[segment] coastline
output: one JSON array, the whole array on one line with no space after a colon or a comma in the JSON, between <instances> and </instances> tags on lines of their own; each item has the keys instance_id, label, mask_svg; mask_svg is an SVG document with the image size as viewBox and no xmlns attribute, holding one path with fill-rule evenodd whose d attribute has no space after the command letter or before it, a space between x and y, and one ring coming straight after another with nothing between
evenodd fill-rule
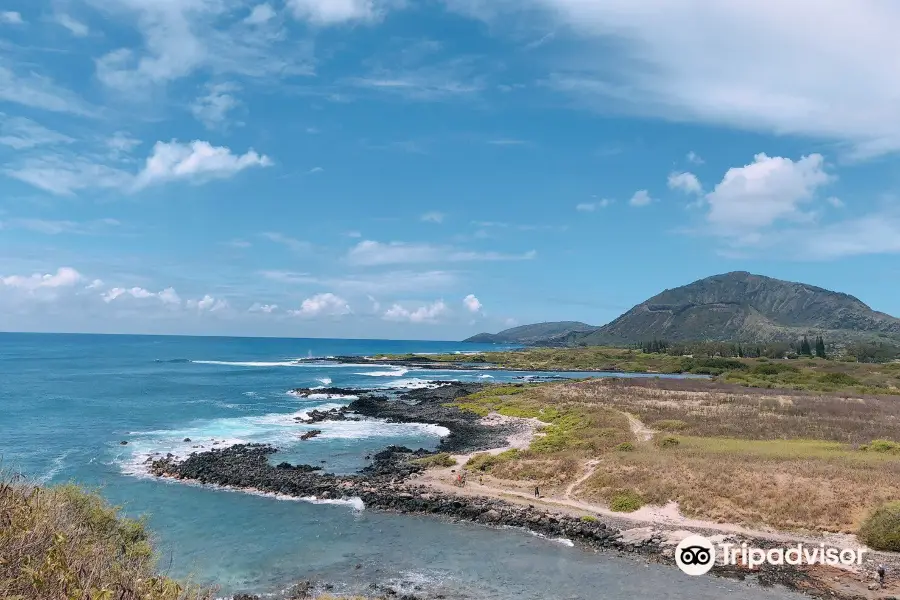
<instances>
[{"instance_id":1,"label":"coastline","mask_svg":"<svg viewBox=\"0 0 900 600\"><path fill-rule=\"evenodd\" d=\"M183 461L171 456L151 462L150 471L154 476L247 491L326 501L361 502L366 508L412 514L426 514L455 521L472 521L486 526L519 528L550 539L564 539L586 550L606 550L674 566L673 551L678 542L691 533L733 538L761 548L774 547L780 542L813 540L783 532L767 532L679 518L677 508L634 514L617 513L572 499L532 498L525 491L501 490L473 482L460 489L447 480L457 469L428 470L414 461L435 453L393 446L374 455L372 464L352 476L318 473L318 468L268 460L278 450L265 445L240 445L193 454ZM454 383L402 393L400 403L383 395L385 390L368 392L353 390L360 397L347 407L321 413L313 418L324 420L366 417L398 422L426 422L446 427L451 433L442 440L439 452L453 453L463 465L463 459L478 451L498 453L511 448L526 448L536 434L536 421L496 416L485 419L445 404L483 388L484 384ZM830 567L765 566L752 573L736 567L714 567L713 574L740 579L751 578L763 585L778 584L816 597L877 599L891 597L892 589L868 590L875 563L870 559L858 573ZM296 390L296 393L344 393L349 390L328 388L315 390Z\"/></svg>"}]
</instances>

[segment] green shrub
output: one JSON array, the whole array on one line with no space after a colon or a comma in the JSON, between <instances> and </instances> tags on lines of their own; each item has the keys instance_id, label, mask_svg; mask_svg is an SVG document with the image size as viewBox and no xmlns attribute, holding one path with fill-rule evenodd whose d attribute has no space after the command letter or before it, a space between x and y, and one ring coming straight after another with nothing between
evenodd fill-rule
<instances>
[{"instance_id":1,"label":"green shrub","mask_svg":"<svg viewBox=\"0 0 900 600\"><path fill-rule=\"evenodd\" d=\"M519 451L516 449L511 449L496 455L485 453L478 453L472 456L467 462L465 466L466 470L472 470L485 472L490 471L494 466L513 459L518 456Z\"/></svg>"},{"instance_id":2,"label":"green shrub","mask_svg":"<svg viewBox=\"0 0 900 600\"><path fill-rule=\"evenodd\" d=\"M610 498L609 506L610 510L617 512L633 512L641 508L644 504L644 499L636 492L632 490L623 490L614 493Z\"/></svg>"},{"instance_id":3,"label":"green shrub","mask_svg":"<svg viewBox=\"0 0 900 600\"><path fill-rule=\"evenodd\" d=\"M844 373L826 373L819 377L819 382L830 385L849 386L860 385L863 383L855 378Z\"/></svg>"},{"instance_id":4,"label":"green shrub","mask_svg":"<svg viewBox=\"0 0 900 600\"><path fill-rule=\"evenodd\" d=\"M874 440L867 445L859 447L861 450L865 449L866 451L895 454L900 453L900 443L895 442L888 440L878 439L880 440Z\"/></svg>"},{"instance_id":5,"label":"green shrub","mask_svg":"<svg viewBox=\"0 0 900 600\"><path fill-rule=\"evenodd\" d=\"M857 535L866 545L875 550L890 551L896 552L900 550L900 501L895 501L883 505L872 512L863 522Z\"/></svg>"},{"instance_id":6,"label":"green shrub","mask_svg":"<svg viewBox=\"0 0 900 600\"><path fill-rule=\"evenodd\" d=\"M581 520L588 523L593 523L598 521L598 519L593 516L588 515L581 517Z\"/></svg>"},{"instance_id":7,"label":"green shrub","mask_svg":"<svg viewBox=\"0 0 900 600\"><path fill-rule=\"evenodd\" d=\"M448 453L441 453L428 456L412 461L415 463L423 466L426 468L443 468L455 466L458 462Z\"/></svg>"},{"instance_id":8,"label":"green shrub","mask_svg":"<svg viewBox=\"0 0 900 600\"><path fill-rule=\"evenodd\" d=\"M680 443L680 439L674 436L669 435L656 438L656 445L663 449L668 448L672 448L677 447Z\"/></svg>"},{"instance_id":9,"label":"green shrub","mask_svg":"<svg viewBox=\"0 0 900 600\"><path fill-rule=\"evenodd\" d=\"M615 448L616 450L622 452L627 452L634 451L635 447L631 442L625 442L618 444Z\"/></svg>"},{"instance_id":10,"label":"green shrub","mask_svg":"<svg viewBox=\"0 0 900 600\"><path fill-rule=\"evenodd\" d=\"M791 365L783 363L767 363L756 365L751 371L752 374L757 375L769 376L776 375L787 372L794 373L798 373L799 369Z\"/></svg>"}]
</instances>

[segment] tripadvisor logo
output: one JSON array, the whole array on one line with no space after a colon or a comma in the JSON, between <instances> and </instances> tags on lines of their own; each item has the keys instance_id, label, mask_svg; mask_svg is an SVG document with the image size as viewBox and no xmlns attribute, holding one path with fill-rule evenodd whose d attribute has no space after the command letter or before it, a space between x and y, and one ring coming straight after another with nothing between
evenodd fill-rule
<instances>
[{"instance_id":1,"label":"tripadvisor logo","mask_svg":"<svg viewBox=\"0 0 900 600\"><path fill-rule=\"evenodd\" d=\"M720 564L728 566L739 566L754 569L764 564L777 565L814 565L845 566L862 564L864 549L840 549L827 546L823 543L813 547L801 543L788 547L764 549L751 547L747 544L724 543L714 544L705 536L691 535L681 541L675 548L675 560L678 567L688 575L702 575L710 571L718 559Z\"/></svg>"}]
</instances>

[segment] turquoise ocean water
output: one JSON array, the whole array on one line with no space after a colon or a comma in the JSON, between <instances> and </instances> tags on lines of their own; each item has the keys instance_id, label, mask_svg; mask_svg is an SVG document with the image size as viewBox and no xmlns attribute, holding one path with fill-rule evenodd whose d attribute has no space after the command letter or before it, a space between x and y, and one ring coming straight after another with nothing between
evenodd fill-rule
<instances>
[{"instance_id":1,"label":"turquoise ocean water","mask_svg":"<svg viewBox=\"0 0 900 600\"><path fill-rule=\"evenodd\" d=\"M223 595L240 591L275 592L300 579L313 578L337 582L340 589L361 590L373 582L411 590L417 586L478 599L654 600L658 598L712 599L727 596L755 600L797 597L791 594L708 577L691 578L675 570L602 553L590 553L522 532L363 510L348 503L322 504L273 498L151 479L145 475L143 461L154 452L184 454L200 444L209 447L238 442L266 442L278 446L288 460L325 465L332 472L352 472L365 464L365 456L390 444L434 448L443 431L431 425L346 422L317 424L324 434L308 442L300 442L293 417L307 410L349 403L350 398L297 398L286 393L294 387L416 387L433 380L504 381L537 374L507 372L406 370L359 365L295 364L297 358L401 352L473 351L489 347L458 343L357 340L0 334L0 452L3 467L47 483L74 481L96 488L131 516L146 515L162 553L161 567L171 574L219 584Z\"/></svg>"}]
</instances>

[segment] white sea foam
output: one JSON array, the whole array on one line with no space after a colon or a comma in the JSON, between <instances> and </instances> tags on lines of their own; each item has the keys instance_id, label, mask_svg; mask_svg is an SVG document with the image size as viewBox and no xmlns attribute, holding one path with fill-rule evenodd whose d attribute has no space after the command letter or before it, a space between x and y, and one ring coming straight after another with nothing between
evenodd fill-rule
<instances>
[{"instance_id":1,"label":"white sea foam","mask_svg":"<svg viewBox=\"0 0 900 600\"><path fill-rule=\"evenodd\" d=\"M52 480L65 466L65 461L72 452L71 450L68 450L54 458L51 466L38 480L42 485Z\"/></svg>"},{"instance_id":2,"label":"white sea foam","mask_svg":"<svg viewBox=\"0 0 900 600\"><path fill-rule=\"evenodd\" d=\"M494 378L492 377L494 376L485 374L483 375L478 376L478 378L486 379L489 378Z\"/></svg>"},{"instance_id":3,"label":"white sea foam","mask_svg":"<svg viewBox=\"0 0 900 600\"><path fill-rule=\"evenodd\" d=\"M327 386L332 384L332 379L327 377L322 377L324 378L318 378L317 381L321 383L323 386Z\"/></svg>"},{"instance_id":4,"label":"white sea foam","mask_svg":"<svg viewBox=\"0 0 900 600\"><path fill-rule=\"evenodd\" d=\"M308 400L346 400L351 401L359 399L358 395L344 394L311 393L307 394L294 390L289 390L285 394L299 399ZM318 387L320 388L310 388L311 391L324 388Z\"/></svg>"},{"instance_id":5,"label":"white sea foam","mask_svg":"<svg viewBox=\"0 0 900 600\"><path fill-rule=\"evenodd\" d=\"M192 364L228 366L249 367L291 367L324 368L337 368L348 367L357 368L371 366L364 364L352 364L321 362L312 362L295 360L287 361L229 361L207 360L192 360Z\"/></svg>"},{"instance_id":6,"label":"white sea foam","mask_svg":"<svg viewBox=\"0 0 900 600\"><path fill-rule=\"evenodd\" d=\"M314 404L300 411L249 416L234 416L194 422L176 429L130 432L127 446L116 446L118 452L114 460L125 474L141 476L147 475L149 465L148 459L160 458L170 454L182 460L192 453L225 448L238 444L265 443L287 451L301 444L319 444L330 439L359 439L406 436L436 439L448 435L450 430L436 425L411 423L391 423L375 419L365 419L358 421L324 421L314 426L323 432L310 442L299 441L299 435L308 431L310 427L298 421L308 418L311 410L328 410L346 406L346 402L327 402Z\"/></svg>"},{"instance_id":7,"label":"white sea foam","mask_svg":"<svg viewBox=\"0 0 900 600\"><path fill-rule=\"evenodd\" d=\"M408 378L389 382L379 385L379 387L384 388L411 389L432 389L448 385L448 381L456 381L454 380L445 380L438 382L417 378Z\"/></svg>"},{"instance_id":8,"label":"white sea foam","mask_svg":"<svg viewBox=\"0 0 900 600\"><path fill-rule=\"evenodd\" d=\"M573 541L567 538L551 538L543 534L526 529L529 534L542 539L545 539L552 542L560 544L567 547L574 547L575 545Z\"/></svg>"},{"instance_id":9,"label":"white sea foam","mask_svg":"<svg viewBox=\"0 0 900 600\"><path fill-rule=\"evenodd\" d=\"M359 373L353 373L357 375L375 377L397 377L402 376L409 372L409 369L401 367L395 367L388 371L379 371Z\"/></svg>"}]
</instances>

